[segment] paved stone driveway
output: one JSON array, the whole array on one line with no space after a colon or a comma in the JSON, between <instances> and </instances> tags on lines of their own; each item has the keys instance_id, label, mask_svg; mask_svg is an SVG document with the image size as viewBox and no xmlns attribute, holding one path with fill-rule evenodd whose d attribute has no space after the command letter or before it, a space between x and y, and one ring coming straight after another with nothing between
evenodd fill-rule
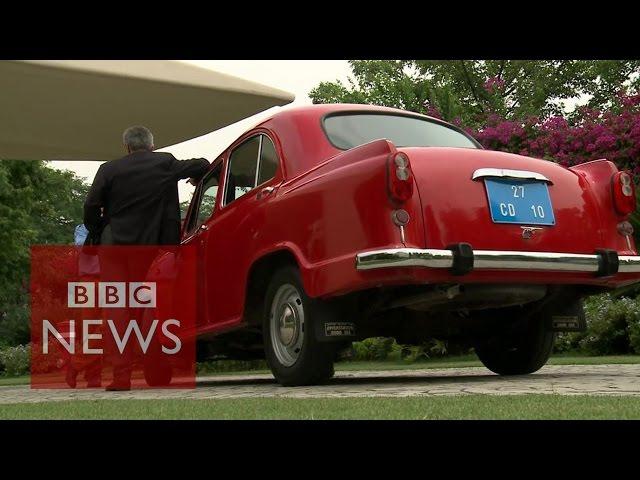
<instances>
[{"instance_id":1,"label":"paved stone driveway","mask_svg":"<svg viewBox=\"0 0 640 480\"><path fill-rule=\"evenodd\" d=\"M31 390L28 386L0 387L0 403L36 402L70 400L169 398L184 399L263 397L293 397L298 398L319 397L452 395L477 393L500 395L537 393L544 394L563 394L640 395L640 365L546 366L535 374L517 377L500 377L481 367L413 370L338 372L333 380L327 385L308 387L287 388L279 386L270 375L254 375L203 377L198 379L198 387L193 390L141 390L126 392L106 392L102 390Z\"/></svg>"}]
</instances>

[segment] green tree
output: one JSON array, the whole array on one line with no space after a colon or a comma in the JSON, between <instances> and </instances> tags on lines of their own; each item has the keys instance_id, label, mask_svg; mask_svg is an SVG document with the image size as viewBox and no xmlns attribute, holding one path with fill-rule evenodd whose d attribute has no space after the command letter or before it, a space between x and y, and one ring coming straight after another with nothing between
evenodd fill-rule
<instances>
[{"instance_id":1,"label":"green tree","mask_svg":"<svg viewBox=\"0 0 640 480\"><path fill-rule=\"evenodd\" d=\"M27 300L30 246L36 244L72 244L74 227L82 222L83 203L89 186L81 179L70 172L55 170L40 161L22 161L0 160L0 342L9 344L24 343L29 340Z\"/></svg>"},{"instance_id":2,"label":"green tree","mask_svg":"<svg viewBox=\"0 0 640 480\"><path fill-rule=\"evenodd\" d=\"M483 124L489 115L495 114L507 119L520 119L534 115L541 118L564 113L565 102L585 95L589 97L588 105L593 108L608 108L614 103L616 94L622 87L636 92L640 84L640 61L526 60L420 60L400 61L378 60L359 60L350 62L353 76L346 85L341 82L322 82L309 93L314 103L365 103L389 106L422 113L437 114L450 121L458 119L467 126L475 127Z\"/></svg>"}]
</instances>

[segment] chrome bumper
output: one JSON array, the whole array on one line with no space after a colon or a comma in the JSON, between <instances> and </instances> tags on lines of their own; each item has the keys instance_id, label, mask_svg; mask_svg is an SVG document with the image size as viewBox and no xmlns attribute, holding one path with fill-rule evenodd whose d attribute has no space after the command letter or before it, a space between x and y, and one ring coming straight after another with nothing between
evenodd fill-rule
<instances>
[{"instance_id":1,"label":"chrome bumper","mask_svg":"<svg viewBox=\"0 0 640 480\"><path fill-rule=\"evenodd\" d=\"M617 273L631 273L640 272L640 256L619 256L611 250L606 253L583 254L544 252L498 251L486 250L472 250L471 270L529 270L571 272L591 272L605 276ZM358 253L356 257L356 270L368 270L384 268L411 267L440 268L454 268L457 260L457 254L454 250L398 248Z\"/></svg>"}]
</instances>

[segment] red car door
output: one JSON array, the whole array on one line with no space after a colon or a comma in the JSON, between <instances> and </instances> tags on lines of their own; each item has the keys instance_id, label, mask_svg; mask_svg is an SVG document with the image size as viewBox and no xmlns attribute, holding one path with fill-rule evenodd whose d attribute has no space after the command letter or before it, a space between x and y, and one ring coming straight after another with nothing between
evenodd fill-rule
<instances>
[{"instance_id":1,"label":"red car door","mask_svg":"<svg viewBox=\"0 0 640 480\"><path fill-rule=\"evenodd\" d=\"M219 157L212 165L210 169L200 182L193 195L191 204L188 211L183 230L183 245L190 245L197 249L196 281L197 289L197 326L201 328L212 322L208 315L206 303L207 279L204 263L200 260L205 256L211 227L214 223L221 191L220 179L223 168L223 157Z\"/></svg>"},{"instance_id":2,"label":"red car door","mask_svg":"<svg viewBox=\"0 0 640 480\"><path fill-rule=\"evenodd\" d=\"M214 215L206 224L208 229L200 235L202 245L206 244L199 259L203 266L204 302L208 324L206 328L213 332L235 326L241 322L249 268L257 250L263 240L262 229L267 203L272 198L280 181L278 156L273 143L267 135L259 133L247 137L231 148L227 157L223 183Z\"/></svg>"}]
</instances>

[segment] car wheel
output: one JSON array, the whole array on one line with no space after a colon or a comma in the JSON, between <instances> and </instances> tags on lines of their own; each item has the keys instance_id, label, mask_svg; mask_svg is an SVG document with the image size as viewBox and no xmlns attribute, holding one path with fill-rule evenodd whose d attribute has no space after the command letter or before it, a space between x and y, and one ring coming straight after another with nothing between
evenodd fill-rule
<instances>
[{"instance_id":1,"label":"car wheel","mask_svg":"<svg viewBox=\"0 0 640 480\"><path fill-rule=\"evenodd\" d=\"M334 375L333 364L335 356L335 348L333 344L319 342L314 335L314 323L318 319L322 301L309 298L304 291L298 269L287 265L274 273L267 290L263 318L263 334L266 359L276 380L284 386L294 386L320 384Z\"/></svg>"},{"instance_id":2,"label":"car wheel","mask_svg":"<svg viewBox=\"0 0 640 480\"><path fill-rule=\"evenodd\" d=\"M548 326L547 318L538 316L506 331L496 333L475 342L475 350L479 358L488 369L500 375L519 375L533 373L546 364L552 351L555 335Z\"/></svg>"}]
</instances>

